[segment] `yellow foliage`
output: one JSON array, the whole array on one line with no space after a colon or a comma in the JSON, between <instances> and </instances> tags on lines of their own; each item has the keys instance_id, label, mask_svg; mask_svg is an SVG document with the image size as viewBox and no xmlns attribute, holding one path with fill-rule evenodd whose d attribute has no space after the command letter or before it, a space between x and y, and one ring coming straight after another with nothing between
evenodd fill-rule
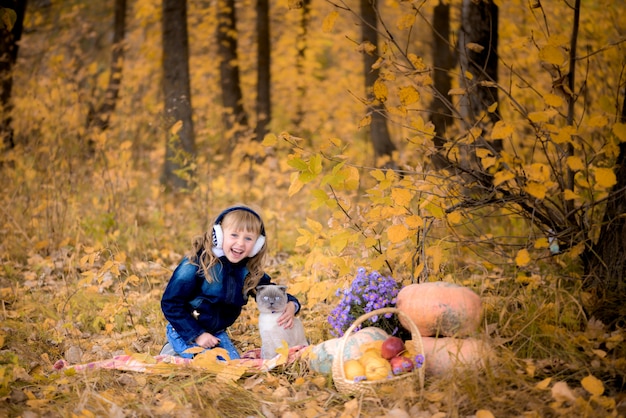
<instances>
[{"instance_id":1,"label":"yellow foliage","mask_svg":"<svg viewBox=\"0 0 626 418\"><path fill-rule=\"evenodd\" d=\"M605 188L609 188L613 186L617 183L617 179L615 173L612 169L597 167L599 168L595 168L594 172L596 183L599 187Z\"/></svg>"},{"instance_id":2,"label":"yellow foliage","mask_svg":"<svg viewBox=\"0 0 626 418\"><path fill-rule=\"evenodd\" d=\"M386 101L388 97L388 89L384 81L380 79L376 80L373 87L374 97L382 102Z\"/></svg>"},{"instance_id":3,"label":"yellow foliage","mask_svg":"<svg viewBox=\"0 0 626 418\"><path fill-rule=\"evenodd\" d=\"M551 44L549 44L540 49L539 56L541 60L553 65L560 66L564 64L566 59L566 55L562 48Z\"/></svg>"},{"instance_id":4,"label":"yellow foliage","mask_svg":"<svg viewBox=\"0 0 626 418\"><path fill-rule=\"evenodd\" d=\"M527 249L522 249L520 250L519 250L516 256L515 261L517 266L521 267L525 266L530 263L531 260L530 255Z\"/></svg>"},{"instance_id":5,"label":"yellow foliage","mask_svg":"<svg viewBox=\"0 0 626 418\"><path fill-rule=\"evenodd\" d=\"M566 161L569 168L574 171L584 170L586 166L583 162L581 158L577 156L569 156Z\"/></svg>"},{"instance_id":6,"label":"yellow foliage","mask_svg":"<svg viewBox=\"0 0 626 418\"><path fill-rule=\"evenodd\" d=\"M513 127L506 123L507 122L499 121L494 125L491 135L492 140L499 139L505 139L513 134Z\"/></svg>"},{"instance_id":7,"label":"yellow foliage","mask_svg":"<svg viewBox=\"0 0 626 418\"><path fill-rule=\"evenodd\" d=\"M615 123L613 126L612 131L614 135L618 138L619 142L626 142L626 124L624 123Z\"/></svg>"},{"instance_id":8,"label":"yellow foliage","mask_svg":"<svg viewBox=\"0 0 626 418\"><path fill-rule=\"evenodd\" d=\"M323 32L328 33L333 31L335 25L337 20L339 17L339 13L336 11L332 11L325 17L323 23L322 28Z\"/></svg>"},{"instance_id":9,"label":"yellow foliage","mask_svg":"<svg viewBox=\"0 0 626 418\"><path fill-rule=\"evenodd\" d=\"M525 191L530 195L537 199L544 199L546 195L547 191L546 185L543 183L536 182L530 181L524 188Z\"/></svg>"},{"instance_id":10,"label":"yellow foliage","mask_svg":"<svg viewBox=\"0 0 626 418\"><path fill-rule=\"evenodd\" d=\"M411 29L415 23L415 18L416 18L415 14L411 13L407 13L400 16L400 17L397 22L397 28L401 30Z\"/></svg>"},{"instance_id":11,"label":"yellow foliage","mask_svg":"<svg viewBox=\"0 0 626 418\"><path fill-rule=\"evenodd\" d=\"M399 94L399 99L403 106L407 106L416 103L420 100L420 95L416 88L412 86L405 86L400 89Z\"/></svg>"},{"instance_id":12,"label":"yellow foliage","mask_svg":"<svg viewBox=\"0 0 626 418\"><path fill-rule=\"evenodd\" d=\"M391 243L398 243L405 240L410 234L410 232L406 226L401 224L399 224L390 226L387 230L387 235Z\"/></svg>"}]
</instances>

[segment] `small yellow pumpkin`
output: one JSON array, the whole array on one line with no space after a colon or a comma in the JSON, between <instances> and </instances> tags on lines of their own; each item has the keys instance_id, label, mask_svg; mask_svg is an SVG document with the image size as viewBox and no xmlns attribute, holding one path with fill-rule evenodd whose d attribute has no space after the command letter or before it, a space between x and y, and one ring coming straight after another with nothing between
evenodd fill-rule
<instances>
[{"instance_id":1,"label":"small yellow pumpkin","mask_svg":"<svg viewBox=\"0 0 626 418\"><path fill-rule=\"evenodd\" d=\"M361 377L365 377L365 368L361 362L355 359L350 359L344 363L344 372L346 379L350 380L354 380L356 378Z\"/></svg>"},{"instance_id":2,"label":"small yellow pumpkin","mask_svg":"<svg viewBox=\"0 0 626 418\"><path fill-rule=\"evenodd\" d=\"M363 361L365 368L365 375L368 380L372 381L384 379L388 377L392 372L390 363L385 359L381 357L372 356Z\"/></svg>"}]
</instances>

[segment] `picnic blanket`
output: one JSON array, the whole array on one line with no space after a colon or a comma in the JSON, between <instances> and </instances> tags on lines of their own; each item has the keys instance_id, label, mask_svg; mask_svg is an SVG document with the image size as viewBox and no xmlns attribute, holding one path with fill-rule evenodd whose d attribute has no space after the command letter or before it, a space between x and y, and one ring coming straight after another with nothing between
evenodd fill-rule
<instances>
[{"instance_id":1,"label":"picnic blanket","mask_svg":"<svg viewBox=\"0 0 626 418\"><path fill-rule=\"evenodd\" d=\"M197 355L192 360L172 355L153 355L139 353L114 356L113 358L88 363L71 365L63 359L58 360L53 366L56 371L83 371L99 369L110 369L146 373L170 373L174 367L186 366L200 368L217 374L230 380L236 380L247 372L260 372L272 370L280 365L294 363L302 354L308 346L296 346L280 351L273 359L261 359L261 348L250 350L243 354L241 359L225 360L217 360L223 353L217 349L209 350Z\"/></svg>"}]
</instances>

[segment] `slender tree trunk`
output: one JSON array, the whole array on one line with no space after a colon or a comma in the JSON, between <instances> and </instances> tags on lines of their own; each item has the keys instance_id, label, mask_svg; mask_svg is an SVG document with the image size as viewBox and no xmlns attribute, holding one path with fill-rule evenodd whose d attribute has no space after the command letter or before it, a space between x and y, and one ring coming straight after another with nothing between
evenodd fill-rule
<instances>
[{"instance_id":1,"label":"slender tree trunk","mask_svg":"<svg viewBox=\"0 0 626 418\"><path fill-rule=\"evenodd\" d=\"M179 0L163 0L162 33L163 55L163 90L165 102L164 108L167 128L166 153L163 172L161 179L162 183L168 187L175 190L189 187L193 174L187 171L190 161L195 155L195 143L193 127L190 91L189 62L189 55L187 25L187 2Z\"/></svg>"},{"instance_id":2,"label":"slender tree trunk","mask_svg":"<svg viewBox=\"0 0 626 418\"><path fill-rule=\"evenodd\" d=\"M220 59L220 78L224 111L223 122L226 133L225 137L228 139L227 153L229 154L239 140L248 134L249 126L248 118L243 105L243 97L240 85L239 64L237 53L237 38L235 0L217 0L218 12L218 25L217 29L218 51Z\"/></svg>"},{"instance_id":3,"label":"slender tree trunk","mask_svg":"<svg viewBox=\"0 0 626 418\"><path fill-rule=\"evenodd\" d=\"M0 136L5 149L13 148L15 145L12 123L12 105L11 101L13 82L13 68L17 60L19 45L23 29L23 24L26 8L26 0L5 0L0 3L0 7L7 10L2 10L3 18L0 22ZM15 20L13 23L9 17L9 11L15 12Z\"/></svg>"},{"instance_id":4,"label":"slender tree trunk","mask_svg":"<svg viewBox=\"0 0 626 418\"><path fill-rule=\"evenodd\" d=\"M591 305L587 307L590 315L595 317L613 328L626 326L626 143L622 142L619 145L619 153L616 163L615 173L617 180L609 196L598 241L582 254L585 270L584 288L594 295ZM626 123L626 95L622 104L621 123Z\"/></svg>"},{"instance_id":5,"label":"slender tree trunk","mask_svg":"<svg viewBox=\"0 0 626 418\"><path fill-rule=\"evenodd\" d=\"M113 41L110 74L108 86L105 95L104 100L96 110L94 103L90 103L89 111L87 117L86 128L95 127L102 131L107 129L109 125L110 117L115 108L120 89L123 70L125 30L127 4L127 0L115 0L114 13L114 36ZM90 144L90 149L94 146Z\"/></svg>"},{"instance_id":6,"label":"slender tree trunk","mask_svg":"<svg viewBox=\"0 0 626 418\"><path fill-rule=\"evenodd\" d=\"M311 10L310 9L310 0L303 0L301 4L301 15L300 26L297 35L296 48L297 46L297 55L296 59L297 75L296 83L297 89L297 105L296 115L293 121L294 126L298 127L303 123L305 112L305 105L304 107L307 91L307 85L305 81L305 65L307 45L308 22L309 22Z\"/></svg>"},{"instance_id":7,"label":"slender tree trunk","mask_svg":"<svg viewBox=\"0 0 626 418\"><path fill-rule=\"evenodd\" d=\"M384 164L389 167L394 165L391 159L393 151L397 149L391 140L387 126L387 116L384 105L375 99L373 93L373 88L375 83L378 78L378 71L372 68L377 59L374 53L363 52L363 59L366 95L369 103L368 112L371 116L370 133L372 142L374 149L376 161L379 161L383 157L387 157L388 161ZM377 0L360 0L360 6L362 22L362 42L368 41L378 49L377 14Z\"/></svg>"},{"instance_id":8,"label":"slender tree trunk","mask_svg":"<svg viewBox=\"0 0 626 418\"><path fill-rule=\"evenodd\" d=\"M452 116L447 104L450 103L448 92L451 90L451 77L449 73L453 63L452 52L450 46L450 4L445 4L441 2L434 8L433 23L433 60L434 68L433 72L434 84L434 88L438 92L438 96L434 97L431 107L431 120L435 127L435 131L436 135L434 139L435 147L440 150L445 142L445 134L447 127L451 125L453 121Z\"/></svg>"},{"instance_id":9,"label":"slender tree trunk","mask_svg":"<svg viewBox=\"0 0 626 418\"><path fill-rule=\"evenodd\" d=\"M270 71L271 63L269 11L269 0L257 0L257 19L258 51L257 94L256 109L257 121L255 135L256 141L262 141L268 131L268 126L271 119L271 98L270 93L271 75Z\"/></svg>"},{"instance_id":10,"label":"slender tree trunk","mask_svg":"<svg viewBox=\"0 0 626 418\"><path fill-rule=\"evenodd\" d=\"M494 112L489 112L487 120L478 120L480 113L485 111L493 104L498 102L498 91L497 87L483 85L484 82L498 83L498 8L492 0L463 0L462 11L462 24L459 36L459 52L461 68L461 86L467 89L467 93L463 96L460 106L461 115L472 125L477 123L481 126L487 123L494 123L501 118L498 109ZM490 143L496 151L502 151L502 140L497 140ZM471 74L471 79L465 76L466 72Z\"/></svg>"}]
</instances>

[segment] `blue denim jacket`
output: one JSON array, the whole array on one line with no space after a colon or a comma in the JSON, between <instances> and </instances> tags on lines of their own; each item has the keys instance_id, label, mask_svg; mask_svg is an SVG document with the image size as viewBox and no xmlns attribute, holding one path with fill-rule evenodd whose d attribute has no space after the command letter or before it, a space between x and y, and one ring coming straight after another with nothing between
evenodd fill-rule
<instances>
[{"instance_id":1,"label":"blue denim jacket","mask_svg":"<svg viewBox=\"0 0 626 418\"><path fill-rule=\"evenodd\" d=\"M212 267L212 272L217 279L210 284L205 278L202 269L192 263L185 257L177 267L173 273L161 299L161 307L165 317L183 339L191 344L196 338L204 332L215 334L224 330L235 322L241 313L243 306L247 304L249 295L243 296L243 286L245 278L249 271L244 262L236 264L229 262L227 258L223 256L218 264ZM296 303L296 314L300 309L300 304L294 296L288 294L288 300ZM266 273L260 281L260 285L271 284L271 279Z\"/></svg>"}]
</instances>

